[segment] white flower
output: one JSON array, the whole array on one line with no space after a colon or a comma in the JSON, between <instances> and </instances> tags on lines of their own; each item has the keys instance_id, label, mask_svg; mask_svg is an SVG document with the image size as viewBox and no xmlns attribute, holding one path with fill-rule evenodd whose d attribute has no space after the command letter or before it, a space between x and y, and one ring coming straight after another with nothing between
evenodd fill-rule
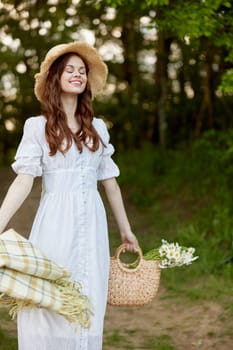
<instances>
[{"instance_id":1,"label":"white flower","mask_svg":"<svg viewBox=\"0 0 233 350\"><path fill-rule=\"evenodd\" d=\"M167 266L167 260L163 259L163 261L162 259L159 265L161 268L166 268Z\"/></svg>"},{"instance_id":2,"label":"white flower","mask_svg":"<svg viewBox=\"0 0 233 350\"><path fill-rule=\"evenodd\" d=\"M169 244L169 249L173 251L177 248L176 247L174 243L170 243L172 244Z\"/></svg>"},{"instance_id":3,"label":"white flower","mask_svg":"<svg viewBox=\"0 0 233 350\"><path fill-rule=\"evenodd\" d=\"M160 248L158 249L159 255L161 259L161 263L160 264L161 268L168 268L185 265L188 265L192 263L192 261L196 260L198 257L193 257L195 250L193 247L185 248L187 247L181 247L177 242L175 243L169 243L165 240L162 240L162 244Z\"/></svg>"},{"instance_id":4,"label":"white flower","mask_svg":"<svg viewBox=\"0 0 233 350\"><path fill-rule=\"evenodd\" d=\"M175 252L174 256L176 261L178 262L179 261L181 256L180 251L180 249L176 249Z\"/></svg>"},{"instance_id":5,"label":"white flower","mask_svg":"<svg viewBox=\"0 0 233 350\"><path fill-rule=\"evenodd\" d=\"M192 255L194 254L195 250L193 247L189 247L188 249L188 253Z\"/></svg>"},{"instance_id":6,"label":"white flower","mask_svg":"<svg viewBox=\"0 0 233 350\"><path fill-rule=\"evenodd\" d=\"M159 253L161 257L165 255L167 250L168 249L164 246L161 246L159 250Z\"/></svg>"},{"instance_id":7,"label":"white flower","mask_svg":"<svg viewBox=\"0 0 233 350\"><path fill-rule=\"evenodd\" d=\"M158 248L153 249L145 255L146 259L149 260L160 260L160 267L163 268L172 268L177 266L188 265L190 264L198 258L193 256L195 249L192 247L187 248L179 245L178 242L173 243L169 243L165 240L162 240L162 245Z\"/></svg>"},{"instance_id":8,"label":"white flower","mask_svg":"<svg viewBox=\"0 0 233 350\"><path fill-rule=\"evenodd\" d=\"M166 254L167 259L173 259L174 257L174 251L172 250L168 250Z\"/></svg>"}]
</instances>

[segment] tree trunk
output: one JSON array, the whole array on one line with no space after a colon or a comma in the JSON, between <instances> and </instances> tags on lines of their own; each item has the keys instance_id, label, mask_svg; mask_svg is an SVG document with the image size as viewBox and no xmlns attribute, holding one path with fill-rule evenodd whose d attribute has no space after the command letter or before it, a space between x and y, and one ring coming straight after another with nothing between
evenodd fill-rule
<instances>
[{"instance_id":1,"label":"tree trunk","mask_svg":"<svg viewBox=\"0 0 233 350\"><path fill-rule=\"evenodd\" d=\"M122 25L122 36L121 36L124 52L123 75L124 80L127 81L127 86L125 98L126 108L128 111L128 115L127 117L130 131L127 139L127 143L131 146L139 147L140 141L140 122L141 124L140 115L140 106L138 98L139 94L140 86L140 74L137 60L139 35L139 23L137 18L127 11L123 14Z\"/></svg>"},{"instance_id":2,"label":"tree trunk","mask_svg":"<svg viewBox=\"0 0 233 350\"><path fill-rule=\"evenodd\" d=\"M198 114L197 114L195 127L194 134L195 137L199 137L203 126L203 122L205 114L206 112L207 116L207 125L209 129L213 128L214 120L213 114L212 93L211 94L212 86L212 68L213 56L213 52L211 48L209 43L207 46L206 54L206 58L204 66L203 87L203 92L201 105Z\"/></svg>"},{"instance_id":3,"label":"tree trunk","mask_svg":"<svg viewBox=\"0 0 233 350\"><path fill-rule=\"evenodd\" d=\"M159 143L162 149L165 149L167 145L166 135L167 133L167 118L166 107L168 94L167 90L168 80L167 66L168 62L168 54L170 46L171 39L165 39L163 32L158 32L157 50L156 54L157 58L155 74L155 85L157 93L158 99L158 106L157 110L158 116L158 125L159 139Z\"/></svg>"}]
</instances>

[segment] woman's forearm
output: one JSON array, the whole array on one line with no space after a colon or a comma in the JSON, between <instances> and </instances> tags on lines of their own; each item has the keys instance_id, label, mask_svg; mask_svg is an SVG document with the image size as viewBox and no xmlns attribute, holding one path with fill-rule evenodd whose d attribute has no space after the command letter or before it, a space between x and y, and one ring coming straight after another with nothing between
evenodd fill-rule
<instances>
[{"instance_id":1,"label":"woman's forearm","mask_svg":"<svg viewBox=\"0 0 233 350\"><path fill-rule=\"evenodd\" d=\"M106 195L112 210L114 216L121 235L123 235L126 233L131 231L131 228L128 220L123 201L120 188L115 178L114 178L102 181L103 185L105 189Z\"/></svg>"},{"instance_id":2,"label":"woman's forearm","mask_svg":"<svg viewBox=\"0 0 233 350\"><path fill-rule=\"evenodd\" d=\"M130 251L134 252L138 251L138 244L137 239L131 230L131 229L125 209L122 197L120 188L115 178L113 178L102 181L103 186L104 186L107 197L115 218L120 232L122 242L126 245L126 249Z\"/></svg>"},{"instance_id":3,"label":"woman's forearm","mask_svg":"<svg viewBox=\"0 0 233 350\"><path fill-rule=\"evenodd\" d=\"M20 207L31 191L33 183L33 176L31 175L23 174L19 174L15 179L9 188L4 200L0 209L0 233L2 233L5 228L12 217Z\"/></svg>"}]
</instances>

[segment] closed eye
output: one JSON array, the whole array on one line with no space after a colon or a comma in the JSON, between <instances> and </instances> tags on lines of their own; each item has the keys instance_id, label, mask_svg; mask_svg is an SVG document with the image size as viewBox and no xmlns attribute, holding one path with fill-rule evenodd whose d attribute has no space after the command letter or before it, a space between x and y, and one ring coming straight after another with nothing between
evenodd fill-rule
<instances>
[{"instance_id":1,"label":"closed eye","mask_svg":"<svg viewBox=\"0 0 233 350\"><path fill-rule=\"evenodd\" d=\"M74 68L73 68L69 66L70 67L66 67L65 71L68 73L73 73L74 72Z\"/></svg>"},{"instance_id":2,"label":"closed eye","mask_svg":"<svg viewBox=\"0 0 233 350\"><path fill-rule=\"evenodd\" d=\"M68 65L65 67L65 71L68 73L73 73L75 71L75 67L72 65ZM82 75L86 74L86 69L83 65L82 67L79 67L78 70L79 74L83 74Z\"/></svg>"},{"instance_id":3,"label":"closed eye","mask_svg":"<svg viewBox=\"0 0 233 350\"><path fill-rule=\"evenodd\" d=\"M86 68L84 67L80 67L78 71L79 71L80 74L86 74Z\"/></svg>"}]
</instances>

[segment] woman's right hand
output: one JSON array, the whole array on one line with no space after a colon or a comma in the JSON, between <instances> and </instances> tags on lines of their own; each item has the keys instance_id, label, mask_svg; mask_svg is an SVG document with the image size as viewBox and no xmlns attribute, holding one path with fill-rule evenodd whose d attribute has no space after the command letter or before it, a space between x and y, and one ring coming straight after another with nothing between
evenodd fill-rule
<instances>
[{"instance_id":1,"label":"woman's right hand","mask_svg":"<svg viewBox=\"0 0 233 350\"><path fill-rule=\"evenodd\" d=\"M122 243L126 244L126 250L132 252L138 252L139 249L139 245L136 236L131 232L133 231L130 231L126 233L121 233L121 237Z\"/></svg>"}]
</instances>

